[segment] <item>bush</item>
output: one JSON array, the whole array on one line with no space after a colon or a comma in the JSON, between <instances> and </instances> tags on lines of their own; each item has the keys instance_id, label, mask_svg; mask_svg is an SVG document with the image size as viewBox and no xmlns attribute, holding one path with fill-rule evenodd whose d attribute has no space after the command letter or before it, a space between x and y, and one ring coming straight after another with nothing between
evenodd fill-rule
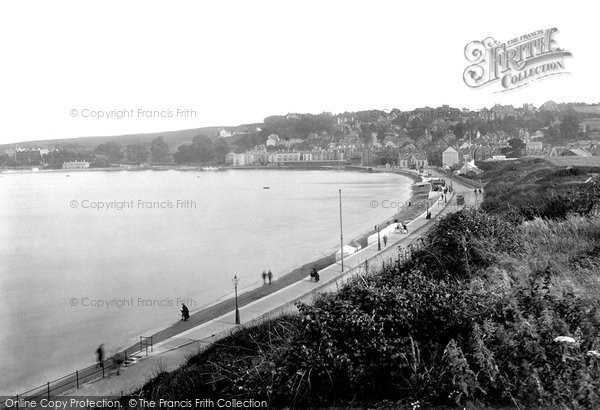
<instances>
[{"instance_id":1,"label":"bush","mask_svg":"<svg viewBox=\"0 0 600 410\"><path fill-rule=\"evenodd\" d=\"M427 245L424 250L417 253L414 262L427 274L439 279L447 277L460 278L467 278L472 276L476 270L488 266L494 262L497 254L504 252L515 252L520 246L517 233L518 229L514 220L487 214L481 211L465 209L445 216L432 230L427 236L426 241Z\"/></svg>"},{"instance_id":2,"label":"bush","mask_svg":"<svg viewBox=\"0 0 600 410\"><path fill-rule=\"evenodd\" d=\"M379 402L391 407L408 406L416 402L436 406L490 406L600 408L600 338L597 329L600 324L600 286L596 277L600 264L600 220L596 218L570 217L565 221L533 220L519 225L520 217L506 218L478 211L464 210L441 219L411 263L400 267L386 267L376 274L359 276L335 293L321 295L313 305L298 304L299 315L279 318L248 329L243 329L190 359L186 366L171 373L161 372L138 393L144 397L169 399L234 397L240 399L268 400L271 406L309 406L372 407Z\"/></svg>"}]
</instances>

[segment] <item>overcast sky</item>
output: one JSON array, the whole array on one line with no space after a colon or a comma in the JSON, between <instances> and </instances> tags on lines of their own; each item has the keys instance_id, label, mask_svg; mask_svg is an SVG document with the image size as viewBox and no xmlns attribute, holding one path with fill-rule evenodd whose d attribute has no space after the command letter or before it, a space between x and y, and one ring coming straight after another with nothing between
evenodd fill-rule
<instances>
[{"instance_id":1,"label":"overcast sky","mask_svg":"<svg viewBox=\"0 0 600 410\"><path fill-rule=\"evenodd\" d=\"M376 108L409 110L420 106L448 104L459 107L478 108L496 103L520 105L527 101L539 105L546 100L600 102L597 20L600 7L595 2L561 1L435 2L371 1L161 1L78 1L4 1L0 3L0 143L45 139L164 131L209 126L260 122L265 116L293 112L339 112ZM514 92L494 93L497 89L469 89L461 77L468 64L463 54L466 43L491 36L500 42L550 26L558 28L557 45L574 53L565 63L569 75L551 77ZM82 117L85 112L134 109L133 118L105 119ZM138 110L172 110L173 118L140 118ZM177 118L177 108L195 110L195 118Z\"/></svg>"}]
</instances>

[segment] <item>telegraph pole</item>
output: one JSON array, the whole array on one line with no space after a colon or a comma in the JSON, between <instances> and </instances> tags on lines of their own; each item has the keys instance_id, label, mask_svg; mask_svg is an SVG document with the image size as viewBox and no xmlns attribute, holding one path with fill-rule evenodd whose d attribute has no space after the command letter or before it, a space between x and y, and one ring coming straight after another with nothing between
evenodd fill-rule
<instances>
[{"instance_id":1,"label":"telegraph pole","mask_svg":"<svg viewBox=\"0 0 600 410\"><path fill-rule=\"evenodd\" d=\"M238 291L239 277L238 279L236 274L232 281L234 285L235 293L235 307L236 305L235 312L235 324L238 325L240 324L240 316L238 302L238 296L237 289Z\"/></svg>"},{"instance_id":2,"label":"telegraph pole","mask_svg":"<svg viewBox=\"0 0 600 410\"><path fill-rule=\"evenodd\" d=\"M341 255L341 269L342 273L344 271L344 267L343 242L342 218L342 198L341 194L343 190L339 189L339 196L340 216L340 241L341 249L340 247Z\"/></svg>"}]
</instances>

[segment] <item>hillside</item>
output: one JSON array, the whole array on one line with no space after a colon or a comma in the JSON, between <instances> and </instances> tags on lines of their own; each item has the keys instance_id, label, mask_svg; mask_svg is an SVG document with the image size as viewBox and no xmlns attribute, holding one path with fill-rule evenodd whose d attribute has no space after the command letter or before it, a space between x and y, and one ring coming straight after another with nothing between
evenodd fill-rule
<instances>
[{"instance_id":1,"label":"hillside","mask_svg":"<svg viewBox=\"0 0 600 410\"><path fill-rule=\"evenodd\" d=\"M111 141L118 141L123 145L136 144L149 145L152 140L159 136L163 137L168 146L172 147L191 142L194 136L199 135L204 135L208 137L213 141L217 139L217 131L224 128L231 131L254 130L262 124L247 124L233 127L228 127L216 126L193 129L150 133L119 135L113 136L95 136L47 140L39 140L15 143L0 145L0 151L11 148L17 145L24 148L31 147L51 148L58 147L83 148L92 149L101 144Z\"/></svg>"},{"instance_id":2,"label":"hillside","mask_svg":"<svg viewBox=\"0 0 600 410\"><path fill-rule=\"evenodd\" d=\"M170 372L160 371L134 396L147 399L224 398L267 400L273 408L413 408L441 406L543 408L598 408L600 404L600 342L596 334L600 319L600 222L598 211L600 180L594 176L597 170L564 170L541 161L516 163L513 169L490 170L490 189L495 190L483 203L488 212L465 209L444 217L424 239L423 247L407 263L360 276L337 292L319 296L312 305L298 304L298 314L267 321L257 327L245 328L194 356L180 369ZM491 207L497 201L515 201L513 209ZM555 192L572 192L583 200L576 202ZM547 196L561 212L543 206Z\"/></svg>"}]
</instances>

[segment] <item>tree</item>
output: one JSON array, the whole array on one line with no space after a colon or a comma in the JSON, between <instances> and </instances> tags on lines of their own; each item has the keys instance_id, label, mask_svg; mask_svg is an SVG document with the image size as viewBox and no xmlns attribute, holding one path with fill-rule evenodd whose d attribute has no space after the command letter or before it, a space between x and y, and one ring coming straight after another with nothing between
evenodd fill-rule
<instances>
[{"instance_id":1,"label":"tree","mask_svg":"<svg viewBox=\"0 0 600 410\"><path fill-rule=\"evenodd\" d=\"M513 138L508 141L508 142L514 153L518 154L518 156L522 156L522 151L526 146L526 145L521 139L517 138Z\"/></svg>"},{"instance_id":2,"label":"tree","mask_svg":"<svg viewBox=\"0 0 600 410\"><path fill-rule=\"evenodd\" d=\"M1 154L0 157L0 166L6 166L10 167L18 165L14 158L6 154Z\"/></svg>"},{"instance_id":3,"label":"tree","mask_svg":"<svg viewBox=\"0 0 600 410\"><path fill-rule=\"evenodd\" d=\"M426 150L428 162L429 165L436 166L442 166L442 154L445 149L437 146L432 146L434 147L431 147Z\"/></svg>"},{"instance_id":4,"label":"tree","mask_svg":"<svg viewBox=\"0 0 600 410\"><path fill-rule=\"evenodd\" d=\"M131 144L126 147L126 157L128 162L132 164L139 165L147 161L149 155L148 150L144 146L137 144Z\"/></svg>"},{"instance_id":5,"label":"tree","mask_svg":"<svg viewBox=\"0 0 600 410\"><path fill-rule=\"evenodd\" d=\"M517 138L513 138L508 141L510 147L505 147L501 149L501 153L505 155L510 158L516 158L521 157L523 153L523 149L526 147L525 143L521 140Z\"/></svg>"},{"instance_id":6,"label":"tree","mask_svg":"<svg viewBox=\"0 0 600 410\"><path fill-rule=\"evenodd\" d=\"M465 127L462 122L459 122L454 126L453 131L453 132L458 139L462 139L464 137L465 131Z\"/></svg>"},{"instance_id":7,"label":"tree","mask_svg":"<svg viewBox=\"0 0 600 410\"><path fill-rule=\"evenodd\" d=\"M225 158L230 149L229 145L225 139L221 138L217 140L217 141L214 145L214 156L217 162L225 162Z\"/></svg>"},{"instance_id":8,"label":"tree","mask_svg":"<svg viewBox=\"0 0 600 410\"><path fill-rule=\"evenodd\" d=\"M122 151L121 153L122 148L121 144L117 141L110 141L103 144L98 145L93 151L97 154L102 155L108 158L110 162L116 163L121 161L122 157Z\"/></svg>"},{"instance_id":9,"label":"tree","mask_svg":"<svg viewBox=\"0 0 600 410\"><path fill-rule=\"evenodd\" d=\"M198 135L193 138L192 148L196 158L200 162L207 162L213 159L214 155L214 144L207 136L203 135Z\"/></svg>"},{"instance_id":10,"label":"tree","mask_svg":"<svg viewBox=\"0 0 600 410\"><path fill-rule=\"evenodd\" d=\"M152 140L150 150L150 157L152 162L157 163L168 162L169 158L169 149L162 136L159 136Z\"/></svg>"},{"instance_id":11,"label":"tree","mask_svg":"<svg viewBox=\"0 0 600 410\"><path fill-rule=\"evenodd\" d=\"M426 128L426 124L418 118L414 118L409 122L408 127L408 133L410 137L414 140L418 139L420 136L424 134Z\"/></svg>"},{"instance_id":12,"label":"tree","mask_svg":"<svg viewBox=\"0 0 600 410\"><path fill-rule=\"evenodd\" d=\"M206 136L201 134L194 137L192 144L188 144L179 146L178 150L174 155L175 161L180 164L187 163L203 163L210 162L215 157L215 144Z\"/></svg>"},{"instance_id":13,"label":"tree","mask_svg":"<svg viewBox=\"0 0 600 410\"><path fill-rule=\"evenodd\" d=\"M573 139L577 138L579 130L579 120L577 116L573 114L567 114L563 119L560 125L560 134L562 139Z\"/></svg>"}]
</instances>

